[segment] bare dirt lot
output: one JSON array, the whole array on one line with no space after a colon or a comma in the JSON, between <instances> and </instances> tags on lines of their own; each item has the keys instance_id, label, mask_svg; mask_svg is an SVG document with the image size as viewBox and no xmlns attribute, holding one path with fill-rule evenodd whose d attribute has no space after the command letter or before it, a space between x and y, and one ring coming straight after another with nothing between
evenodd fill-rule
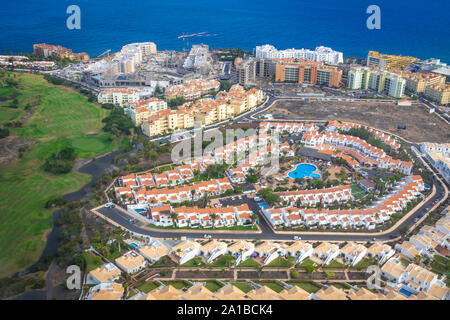
<instances>
[{"instance_id":1,"label":"bare dirt lot","mask_svg":"<svg viewBox=\"0 0 450 320\"><path fill-rule=\"evenodd\" d=\"M309 102L299 101L277 101L267 112L273 114L274 118L316 120L334 120L351 121L375 127L398 135L412 142L450 142L450 126L435 114L430 114L427 108L420 104L414 104L411 106L398 106L393 103L375 102L352 102L318 101ZM406 130L397 130L398 125L406 125Z\"/></svg>"},{"instance_id":2,"label":"bare dirt lot","mask_svg":"<svg viewBox=\"0 0 450 320\"><path fill-rule=\"evenodd\" d=\"M14 161L19 158L19 150L21 147L30 146L34 143L31 139L22 138L14 135L11 135L7 137L0 140L0 165L5 165Z\"/></svg>"}]
</instances>

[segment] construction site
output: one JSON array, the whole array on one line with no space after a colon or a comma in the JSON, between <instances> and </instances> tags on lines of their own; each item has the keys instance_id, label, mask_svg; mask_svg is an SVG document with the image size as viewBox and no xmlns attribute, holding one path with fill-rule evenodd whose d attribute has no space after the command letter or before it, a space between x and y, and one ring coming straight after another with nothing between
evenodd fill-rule
<instances>
[{"instance_id":1,"label":"construction site","mask_svg":"<svg viewBox=\"0 0 450 320\"><path fill-rule=\"evenodd\" d=\"M428 108L422 104L416 103L411 106L400 106L392 102L381 102L377 101L369 102L362 102L324 101L312 99L308 102L299 99L290 101L282 100L276 101L272 107L267 112L277 119L335 120L354 122L375 127L395 134L412 142L441 142L450 141L450 131L443 129L448 127L447 123L435 113L430 113Z\"/></svg>"},{"instance_id":2,"label":"construction site","mask_svg":"<svg viewBox=\"0 0 450 320\"><path fill-rule=\"evenodd\" d=\"M74 69L73 66L64 73L67 78L77 78L84 83L100 90L106 88L140 88L147 91L152 91L157 87L162 88L180 84L187 80L198 79L208 79L216 77L221 71L222 67L212 53L208 45L202 44L188 44L191 38L215 36L206 32L191 34L184 33L177 38L184 43L182 52L170 50L158 51L155 43L151 42L134 43L123 46L119 52L113 53L109 49L98 56Z\"/></svg>"}]
</instances>

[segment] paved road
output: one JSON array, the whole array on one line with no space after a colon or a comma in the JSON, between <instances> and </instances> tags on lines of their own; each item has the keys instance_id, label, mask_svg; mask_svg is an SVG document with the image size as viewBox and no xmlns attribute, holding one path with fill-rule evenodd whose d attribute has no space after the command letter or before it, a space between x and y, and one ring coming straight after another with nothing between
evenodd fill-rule
<instances>
[{"instance_id":1,"label":"paved road","mask_svg":"<svg viewBox=\"0 0 450 320\"><path fill-rule=\"evenodd\" d=\"M260 216L260 227L262 232L253 234L239 232L239 231L227 233L209 233L207 229L204 233L211 234L211 238L224 239L253 239L276 240L292 240L297 233L275 234L266 221L262 216L262 213L254 200L244 197L242 200L235 200L235 205L240 204L239 201L244 202L249 204L250 208ZM182 233L163 230L150 230L142 228L142 224L133 224L129 222L130 216L115 208L107 208L103 207L97 210L105 216L127 229L134 232L158 238L177 238L181 236L196 238L204 237L202 233L186 231ZM432 203L436 203L444 197L447 197L443 182L437 179L437 173L433 172L432 180L433 184L436 188L436 194L419 208L416 212L406 219L393 231L376 237L376 240L384 241L399 237L399 230L406 226L410 226L414 224L414 219L424 215L432 207ZM324 234L320 232L305 234L301 235L302 240L319 241L373 241L374 236L361 233L361 235L350 235L345 233L339 234ZM424 158L419 158L419 161L423 162ZM415 152L410 153L416 158Z\"/></svg>"}]
</instances>

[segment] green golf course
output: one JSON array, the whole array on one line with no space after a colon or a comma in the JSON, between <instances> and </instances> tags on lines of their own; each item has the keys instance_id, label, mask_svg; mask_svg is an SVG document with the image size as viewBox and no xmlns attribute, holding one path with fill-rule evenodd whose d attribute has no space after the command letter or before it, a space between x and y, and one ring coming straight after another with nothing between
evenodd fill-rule
<instances>
[{"instance_id":1,"label":"green golf course","mask_svg":"<svg viewBox=\"0 0 450 320\"><path fill-rule=\"evenodd\" d=\"M12 88L0 85L0 97L3 98L0 104L0 126L4 126L11 120L18 121L26 112L26 107L33 103L37 104L33 114L19 127L9 127L11 135L32 139L36 142L23 157L9 164L0 167L0 277L8 276L33 264L40 256L45 246L46 237L52 226L51 211L44 208L45 202L52 197L77 190L90 181L91 176L72 171L66 174L56 175L46 172L41 168L49 156L67 146L71 146L75 149L77 158L86 158L98 156L116 149L117 144L108 133L102 131L102 120L109 112L88 101L86 97L70 89L50 84L40 75L7 72L6 76L14 79L18 84ZM15 107L11 108L12 103Z\"/></svg>"}]
</instances>

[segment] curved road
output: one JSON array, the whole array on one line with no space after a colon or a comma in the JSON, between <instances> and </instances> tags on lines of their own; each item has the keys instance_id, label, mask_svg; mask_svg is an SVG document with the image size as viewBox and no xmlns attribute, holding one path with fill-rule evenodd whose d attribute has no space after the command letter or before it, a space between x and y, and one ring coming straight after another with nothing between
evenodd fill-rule
<instances>
[{"instance_id":1,"label":"curved road","mask_svg":"<svg viewBox=\"0 0 450 320\"><path fill-rule=\"evenodd\" d=\"M432 203L436 203L445 197L445 201L448 196L448 191L442 179L437 172L433 169L432 181L436 189L435 195L422 205L412 214L400 224L393 231L376 236L372 233L350 234L342 232L341 234L330 234L319 232L307 232L301 233L297 232L287 233L275 233L264 218L258 206L250 200L247 201L252 210L257 212L260 217L259 221L260 225L261 233L245 233L237 231L236 232L218 233L204 231L205 233L210 234L212 238L221 239L253 239L276 240L292 240L294 236L301 236L301 240L320 241L373 241L374 237L379 241L384 241L393 240L399 237L399 230L406 226L410 227L415 223L414 220L425 215L432 207ZM107 208L103 207L96 210L100 213L130 231L158 238L178 238L181 236L196 238L202 237L204 233L185 231L187 232L173 232L162 229L160 230L151 230L141 227L137 224L128 223L131 216L115 208ZM258 108L230 120L235 123L239 120L254 120L254 115L264 111L271 107L274 102L279 99L271 95L267 95L267 101ZM410 149L410 154L428 167L427 161L420 156L418 157L412 148L419 150L419 145L410 143L410 142L398 137L405 142ZM317 122L323 122L319 120L314 120Z\"/></svg>"},{"instance_id":2,"label":"curved road","mask_svg":"<svg viewBox=\"0 0 450 320\"><path fill-rule=\"evenodd\" d=\"M436 203L444 198L445 201L448 196L446 188L440 178L433 172L432 180L436 190L435 195L422 205L410 216L397 226L395 230L375 237L372 233L350 234L342 232L341 234L330 234L318 232L306 232L302 233L296 232L279 234L274 232L263 217L261 211L258 209L261 233L245 233L237 231L236 232L216 233L205 230L204 233L210 234L212 238L221 239L253 239L276 240L292 240L294 236L301 236L301 240L320 241L373 241L374 237L379 241L386 241L393 240L399 236L398 230L406 226L411 227L414 223L414 219L424 216L428 210L432 208L432 203ZM203 237L203 233L186 231L187 232L176 232L168 231L163 229L159 230L142 228L142 224L133 224L129 222L130 216L116 208L110 208L100 207L97 211L126 229L130 231L158 238L177 238L184 236L195 238ZM251 202L252 200L247 200L250 206L254 211L255 209ZM420 156L419 161L425 162ZM415 156L415 152L410 152Z\"/></svg>"}]
</instances>

